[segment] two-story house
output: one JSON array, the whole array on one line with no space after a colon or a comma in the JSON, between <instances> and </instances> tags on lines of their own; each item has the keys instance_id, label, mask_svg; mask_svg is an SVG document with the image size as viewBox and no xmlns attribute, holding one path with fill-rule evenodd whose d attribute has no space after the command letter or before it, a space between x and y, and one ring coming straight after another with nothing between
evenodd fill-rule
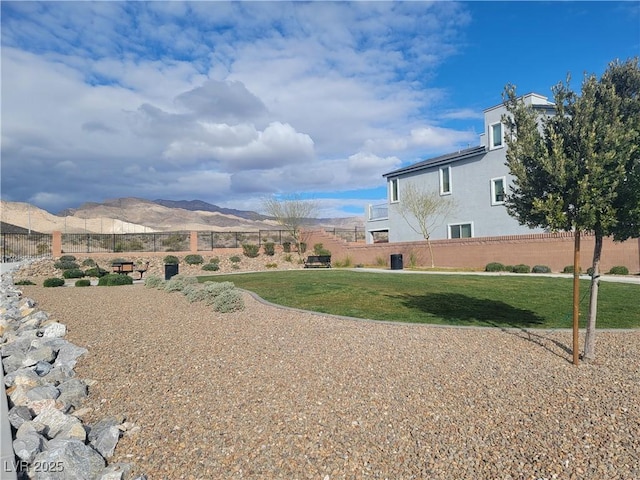
<instances>
[{"instance_id":1,"label":"two-story house","mask_svg":"<svg viewBox=\"0 0 640 480\"><path fill-rule=\"evenodd\" d=\"M399 208L403 199L403 188L414 181L422 191L436 191L440 196L451 198L456 206L446 218L440 218L429 233L432 240L457 238L480 237L542 233L543 229L533 229L522 225L507 213L504 203L505 194L508 193L513 179L506 165L506 145L504 139L505 129L501 121L502 115L507 113L505 106L501 104L484 110L484 133L480 135L480 145L426 160L393 171L383 175L387 182L388 192L387 204L370 205L366 217L367 244L382 241L397 242L425 240L421 234L415 231L401 214ZM546 97L533 93L522 96L522 102L540 111L540 115L554 115L554 106Z\"/></svg>"}]
</instances>

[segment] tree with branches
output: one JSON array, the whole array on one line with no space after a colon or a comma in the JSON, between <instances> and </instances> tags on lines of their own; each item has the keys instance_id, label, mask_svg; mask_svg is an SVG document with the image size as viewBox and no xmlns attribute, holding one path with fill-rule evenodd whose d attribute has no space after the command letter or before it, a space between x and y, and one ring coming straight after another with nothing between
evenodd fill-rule
<instances>
[{"instance_id":1,"label":"tree with branches","mask_svg":"<svg viewBox=\"0 0 640 480\"><path fill-rule=\"evenodd\" d=\"M300 245L303 241L303 226L310 224L313 219L317 217L319 206L315 200L303 199L298 195L294 195L289 197L281 198L274 196L268 197L263 202L263 208L266 214L274 218L291 236L294 240L299 255L302 254Z\"/></svg>"},{"instance_id":2,"label":"tree with branches","mask_svg":"<svg viewBox=\"0 0 640 480\"><path fill-rule=\"evenodd\" d=\"M430 237L433 229L440 225L445 217L449 215L455 210L456 206L455 202L451 198L442 196L437 192L427 190L415 183L406 183L402 189L402 197L398 205L398 209L400 214L411 228L417 233L421 235L427 241L432 269L435 265L435 262Z\"/></svg>"},{"instance_id":3,"label":"tree with branches","mask_svg":"<svg viewBox=\"0 0 640 480\"><path fill-rule=\"evenodd\" d=\"M575 232L578 247L580 232L590 231L595 235L595 245L593 254L589 309L583 359L591 360L595 359L595 335L600 261L604 237L612 236L617 242L640 235L640 73L637 58L623 63L613 61L600 79L593 75L585 76L580 94L571 90L568 80L553 87L555 115L541 118L531 106L525 106L517 96L515 86L507 85L503 95L508 114L502 118L506 126L507 164L515 178L511 194L506 197L507 211L523 225Z\"/></svg>"}]
</instances>

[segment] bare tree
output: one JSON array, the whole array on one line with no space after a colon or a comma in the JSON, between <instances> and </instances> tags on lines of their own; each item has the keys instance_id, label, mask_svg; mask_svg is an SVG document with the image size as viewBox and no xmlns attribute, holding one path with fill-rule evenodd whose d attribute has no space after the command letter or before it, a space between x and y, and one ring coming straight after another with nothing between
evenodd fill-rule
<instances>
[{"instance_id":1,"label":"bare tree","mask_svg":"<svg viewBox=\"0 0 640 480\"><path fill-rule=\"evenodd\" d=\"M302 254L300 246L302 239L302 227L310 223L311 220L317 217L319 206L315 200L304 200L298 195L294 195L286 198L278 198L274 196L266 198L263 202L263 208L266 214L275 218L278 223L285 228L295 241L298 253Z\"/></svg>"},{"instance_id":2,"label":"bare tree","mask_svg":"<svg viewBox=\"0 0 640 480\"><path fill-rule=\"evenodd\" d=\"M402 195L399 204L399 212L411 228L417 233L421 234L427 242L431 261L431 267L435 266L432 246L430 240L431 233L435 227L439 226L445 217L450 214L456 209L456 205L455 201L448 197L441 196L438 192L426 190L414 183L406 183L402 189Z\"/></svg>"}]
</instances>

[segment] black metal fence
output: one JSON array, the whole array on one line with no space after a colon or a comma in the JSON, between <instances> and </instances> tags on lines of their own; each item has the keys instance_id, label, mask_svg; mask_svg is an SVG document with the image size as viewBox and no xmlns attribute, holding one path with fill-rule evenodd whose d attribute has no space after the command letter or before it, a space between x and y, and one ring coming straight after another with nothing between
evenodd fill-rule
<instances>
[{"instance_id":1,"label":"black metal fence","mask_svg":"<svg viewBox=\"0 0 640 480\"><path fill-rule=\"evenodd\" d=\"M11 262L40 257L46 258L51 256L52 252L52 235L48 234L34 233L0 233L0 254L2 262Z\"/></svg>"},{"instance_id":2,"label":"black metal fence","mask_svg":"<svg viewBox=\"0 0 640 480\"><path fill-rule=\"evenodd\" d=\"M84 233L62 233L62 252L71 254L76 253L154 252L182 252L190 250L190 232L142 233L106 234ZM262 245L269 242L279 245L295 242L293 238L286 230L260 230L251 232L222 232L204 231L198 232L198 251L205 251L217 248L236 248L246 244ZM27 258L48 257L52 254L52 234L0 233L1 258L3 262L16 261ZM325 231L349 242L364 241L365 237L363 229L334 229Z\"/></svg>"}]
</instances>

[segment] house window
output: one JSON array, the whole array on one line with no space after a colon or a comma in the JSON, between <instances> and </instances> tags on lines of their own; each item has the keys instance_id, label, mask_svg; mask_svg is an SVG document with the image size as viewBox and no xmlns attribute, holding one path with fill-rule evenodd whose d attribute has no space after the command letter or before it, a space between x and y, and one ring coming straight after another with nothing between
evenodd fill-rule
<instances>
[{"instance_id":1,"label":"house window","mask_svg":"<svg viewBox=\"0 0 640 480\"><path fill-rule=\"evenodd\" d=\"M458 238L470 238L473 236L472 227L472 223L467 223L463 224L455 224L449 225L449 238L453 239Z\"/></svg>"},{"instance_id":2,"label":"house window","mask_svg":"<svg viewBox=\"0 0 640 480\"><path fill-rule=\"evenodd\" d=\"M449 166L440 168L440 194L442 195L451 194L451 170Z\"/></svg>"},{"instance_id":3,"label":"house window","mask_svg":"<svg viewBox=\"0 0 640 480\"><path fill-rule=\"evenodd\" d=\"M501 148L503 145L503 129L501 123L496 123L489 126L490 148L491 149Z\"/></svg>"},{"instance_id":4,"label":"house window","mask_svg":"<svg viewBox=\"0 0 640 480\"><path fill-rule=\"evenodd\" d=\"M398 202L399 200L398 180L399 179L395 178L390 180L389 191L390 202Z\"/></svg>"},{"instance_id":5,"label":"house window","mask_svg":"<svg viewBox=\"0 0 640 480\"><path fill-rule=\"evenodd\" d=\"M491 179L491 205L500 205L504 204L505 198L505 187L506 181L505 177L500 177Z\"/></svg>"}]
</instances>

